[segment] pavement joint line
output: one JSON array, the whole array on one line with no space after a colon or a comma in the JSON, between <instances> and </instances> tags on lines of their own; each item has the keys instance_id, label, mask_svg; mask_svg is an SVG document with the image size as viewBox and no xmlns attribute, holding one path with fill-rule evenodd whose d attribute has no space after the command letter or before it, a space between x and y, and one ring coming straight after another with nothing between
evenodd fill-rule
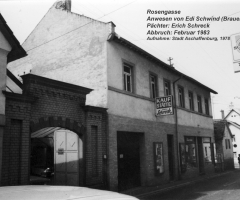
<instances>
[{"instance_id":1,"label":"pavement joint line","mask_svg":"<svg viewBox=\"0 0 240 200\"><path fill-rule=\"evenodd\" d=\"M202 178L201 178L198 180L189 181L185 183L179 184L178 184L174 186L169 187L160 189L159 190L155 190L151 192L143 193L144 194L134 195L137 197L143 197L149 195L158 193L163 192L174 189L175 188L179 188L183 186L188 185L192 183L200 182L205 180L220 176L224 175L228 173L234 172L236 170L233 170L225 172L218 174L214 175Z\"/></svg>"}]
</instances>

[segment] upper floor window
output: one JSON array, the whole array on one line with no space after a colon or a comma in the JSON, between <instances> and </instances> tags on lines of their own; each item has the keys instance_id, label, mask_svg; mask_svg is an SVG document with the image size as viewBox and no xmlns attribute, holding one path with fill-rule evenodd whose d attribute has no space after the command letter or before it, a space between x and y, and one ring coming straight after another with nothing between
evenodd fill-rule
<instances>
[{"instance_id":1,"label":"upper floor window","mask_svg":"<svg viewBox=\"0 0 240 200\"><path fill-rule=\"evenodd\" d=\"M166 80L164 80L164 88L165 96L171 95L171 88L170 81Z\"/></svg>"},{"instance_id":2,"label":"upper floor window","mask_svg":"<svg viewBox=\"0 0 240 200\"><path fill-rule=\"evenodd\" d=\"M152 74L150 74L150 89L151 91L150 92L151 98L156 98L157 94L157 76L156 76Z\"/></svg>"},{"instance_id":3,"label":"upper floor window","mask_svg":"<svg viewBox=\"0 0 240 200\"><path fill-rule=\"evenodd\" d=\"M209 115L209 106L208 99L206 97L204 101L206 102L204 102L205 104L205 114L208 115Z\"/></svg>"},{"instance_id":4,"label":"upper floor window","mask_svg":"<svg viewBox=\"0 0 240 200\"><path fill-rule=\"evenodd\" d=\"M230 149L231 147L230 143L230 139L225 139L225 145L226 149Z\"/></svg>"},{"instance_id":5,"label":"upper floor window","mask_svg":"<svg viewBox=\"0 0 240 200\"><path fill-rule=\"evenodd\" d=\"M185 107L184 102L184 91L183 87L179 86L178 85L178 90L179 102L179 106L184 108Z\"/></svg>"},{"instance_id":6,"label":"upper floor window","mask_svg":"<svg viewBox=\"0 0 240 200\"><path fill-rule=\"evenodd\" d=\"M202 103L201 96L198 95L197 98L198 112L202 113Z\"/></svg>"},{"instance_id":7,"label":"upper floor window","mask_svg":"<svg viewBox=\"0 0 240 200\"><path fill-rule=\"evenodd\" d=\"M128 65L129 64L124 63L124 90L129 92L133 92L133 70L132 66Z\"/></svg>"},{"instance_id":8,"label":"upper floor window","mask_svg":"<svg viewBox=\"0 0 240 200\"><path fill-rule=\"evenodd\" d=\"M194 111L194 106L193 93L189 91L188 93L189 101L189 109L193 111Z\"/></svg>"}]
</instances>

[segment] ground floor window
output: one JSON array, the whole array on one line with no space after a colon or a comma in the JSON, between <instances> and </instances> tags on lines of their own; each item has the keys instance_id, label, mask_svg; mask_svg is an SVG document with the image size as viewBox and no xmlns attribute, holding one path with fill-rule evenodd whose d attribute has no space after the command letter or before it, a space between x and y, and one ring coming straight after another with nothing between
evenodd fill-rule
<instances>
[{"instance_id":1,"label":"ground floor window","mask_svg":"<svg viewBox=\"0 0 240 200\"><path fill-rule=\"evenodd\" d=\"M206 137L206 138L201 139L203 140L203 149L204 153L203 151L204 158L204 162L208 164L208 163L212 163L213 161L213 145L211 143L211 138Z\"/></svg>"},{"instance_id":2,"label":"ground floor window","mask_svg":"<svg viewBox=\"0 0 240 200\"><path fill-rule=\"evenodd\" d=\"M153 144L154 148L154 152L155 168L155 175L158 175L163 173L164 171L164 167L163 152L163 143L161 142L154 142Z\"/></svg>"},{"instance_id":3,"label":"ground floor window","mask_svg":"<svg viewBox=\"0 0 240 200\"><path fill-rule=\"evenodd\" d=\"M180 146L180 154L181 172L183 173L187 171L188 169L197 168L197 159L196 142L196 138L194 137L185 137L185 143L181 143Z\"/></svg>"},{"instance_id":4,"label":"ground floor window","mask_svg":"<svg viewBox=\"0 0 240 200\"><path fill-rule=\"evenodd\" d=\"M186 160L187 168L195 168L197 167L197 163L196 148L196 138L194 137L185 137L185 144L186 144L185 148Z\"/></svg>"},{"instance_id":5,"label":"ground floor window","mask_svg":"<svg viewBox=\"0 0 240 200\"><path fill-rule=\"evenodd\" d=\"M182 173L187 172L185 171L200 167L202 170L204 167L204 162L205 164L206 165L212 163L214 164L214 145L215 144L211 143L211 138L209 137L198 137L186 136L184 139L184 143L180 143L179 149L180 157L181 169Z\"/></svg>"}]
</instances>

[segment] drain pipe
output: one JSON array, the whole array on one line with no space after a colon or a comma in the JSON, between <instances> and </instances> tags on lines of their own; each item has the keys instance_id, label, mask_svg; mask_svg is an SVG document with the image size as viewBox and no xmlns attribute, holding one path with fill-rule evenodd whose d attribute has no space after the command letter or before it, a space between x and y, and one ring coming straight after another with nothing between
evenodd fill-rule
<instances>
[{"instance_id":1,"label":"drain pipe","mask_svg":"<svg viewBox=\"0 0 240 200\"><path fill-rule=\"evenodd\" d=\"M174 104L175 118L176 134L177 151L177 155L178 171L178 180L181 180L181 172L180 167L181 169L180 160L179 146L179 142L178 127L178 119L177 110L176 97L175 86L176 82L180 80L182 77L182 76L180 77L176 80L173 82L173 88Z\"/></svg>"}]
</instances>

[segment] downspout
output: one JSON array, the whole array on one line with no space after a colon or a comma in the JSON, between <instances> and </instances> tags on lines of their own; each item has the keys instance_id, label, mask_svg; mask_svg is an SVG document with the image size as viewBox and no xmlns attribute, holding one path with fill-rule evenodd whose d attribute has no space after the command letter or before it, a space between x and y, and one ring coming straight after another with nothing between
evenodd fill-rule
<instances>
[{"instance_id":1,"label":"downspout","mask_svg":"<svg viewBox=\"0 0 240 200\"><path fill-rule=\"evenodd\" d=\"M176 82L180 80L182 77L182 76L180 77L176 80L173 82L173 88L174 104L175 118L176 134L177 151L177 155L178 171L178 180L181 180L181 172L180 167L181 169L180 161L179 146L179 142L178 127L178 119L177 110L176 97L175 86Z\"/></svg>"}]
</instances>

